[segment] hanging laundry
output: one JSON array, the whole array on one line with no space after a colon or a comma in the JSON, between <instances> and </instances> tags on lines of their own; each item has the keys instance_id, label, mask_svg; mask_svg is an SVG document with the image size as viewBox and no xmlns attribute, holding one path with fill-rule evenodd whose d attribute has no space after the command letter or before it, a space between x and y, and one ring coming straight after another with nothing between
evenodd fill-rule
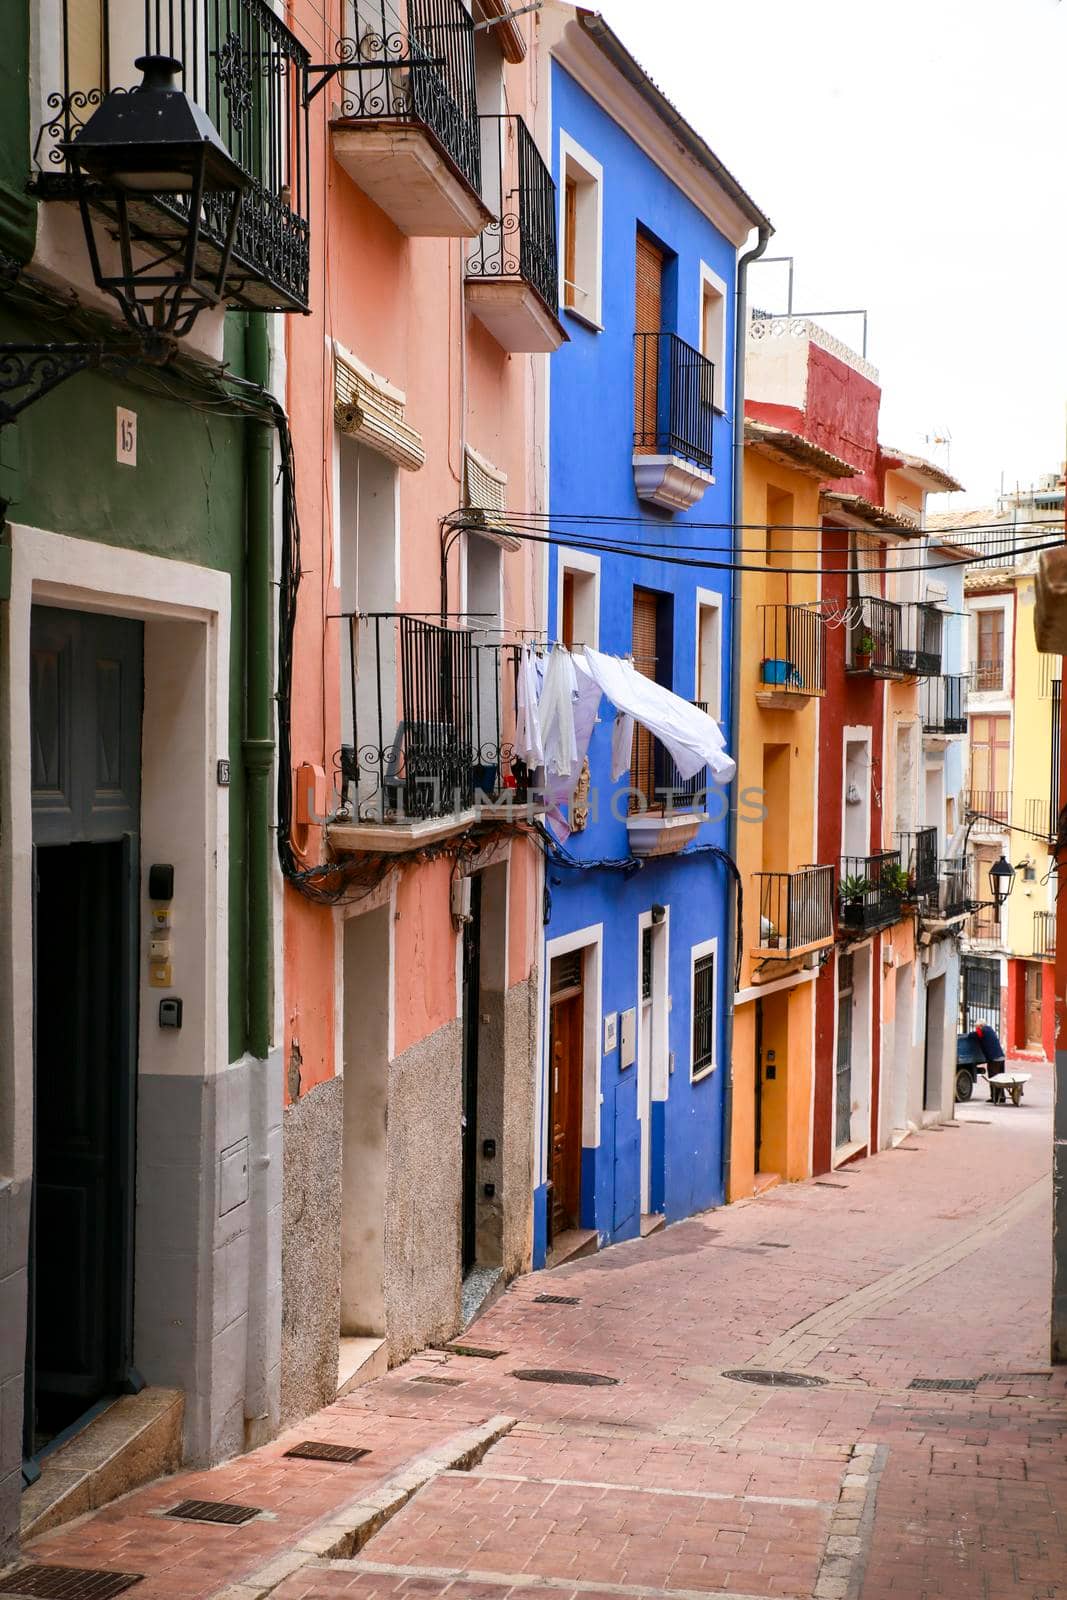
<instances>
[{"instance_id":1,"label":"hanging laundry","mask_svg":"<svg viewBox=\"0 0 1067 1600\"><path fill-rule=\"evenodd\" d=\"M603 692L589 674L582 671L582 656L574 656L571 661L575 670L576 688L572 708L575 748L575 763L571 772L565 775L546 772L543 789L550 822L563 824L567 833L561 832L559 827L554 828L558 836L565 839L571 830L562 815L562 807L570 803L583 766L598 717Z\"/></svg>"},{"instance_id":2,"label":"hanging laundry","mask_svg":"<svg viewBox=\"0 0 1067 1600\"><path fill-rule=\"evenodd\" d=\"M576 782L579 762L574 723L574 705L577 694L577 682L573 658L565 646L555 645L548 659L538 707L546 776L568 777L573 773Z\"/></svg>"},{"instance_id":3,"label":"hanging laundry","mask_svg":"<svg viewBox=\"0 0 1067 1600\"><path fill-rule=\"evenodd\" d=\"M544 750L538 705L541 689L536 653L533 644L524 644L521 648L518 673L515 751L528 768L535 770L544 765Z\"/></svg>"},{"instance_id":4,"label":"hanging laundry","mask_svg":"<svg viewBox=\"0 0 1067 1600\"><path fill-rule=\"evenodd\" d=\"M620 710L616 713L612 735L612 761L611 774L614 782L631 770L634 727L634 718L628 713Z\"/></svg>"},{"instance_id":5,"label":"hanging laundry","mask_svg":"<svg viewBox=\"0 0 1067 1600\"><path fill-rule=\"evenodd\" d=\"M618 709L627 713L653 733L670 753L683 781L695 777L706 765L715 781L730 784L736 773L736 762L728 755L718 723L703 711L636 671L631 662L587 648L582 659L584 668Z\"/></svg>"}]
</instances>

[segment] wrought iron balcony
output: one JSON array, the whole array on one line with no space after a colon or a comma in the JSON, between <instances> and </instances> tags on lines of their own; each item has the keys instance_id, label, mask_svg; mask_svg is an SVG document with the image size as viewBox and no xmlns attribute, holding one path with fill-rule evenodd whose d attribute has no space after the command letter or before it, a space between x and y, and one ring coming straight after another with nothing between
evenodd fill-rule
<instances>
[{"instance_id":1,"label":"wrought iron balcony","mask_svg":"<svg viewBox=\"0 0 1067 1600\"><path fill-rule=\"evenodd\" d=\"M999 693L1005 689L1004 661L1000 658L992 658L977 664L970 671L970 688L972 693Z\"/></svg>"},{"instance_id":2,"label":"wrought iron balcony","mask_svg":"<svg viewBox=\"0 0 1067 1600\"><path fill-rule=\"evenodd\" d=\"M966 793L966 807L969 814L979 819L978 828L984 822L992 826L998 823L1005 823L1009 820L1011 797L1010 791L1000 791L983 788L971 788Z\"/></svg>"},{"instance_id":3,"label":"wrought iron balcony","mask_svg":"<svg viewBox=\"0 0 1067 1600\"><path fill-rule=\"evenodd\" d=\"M919 899L935 893L938 885L938 835L936 825L909 832L895 832L894 836L901 859L901 863L907 874L907 899Z\"/></svg>"},{"instance_id":4,"label":"wrought iron balcony","mask_svg":"<svg viewBox=\"0 0 1067 1600\"><path fill-rule=\"evenodd\" d=\"M762 959L790 959L832 944L834 935L834 870L832 866L808 865L787 873L755 873L759 908L759 939L751 954Z\"/></svg>"},{"instance_id":5,"label":"wrought iron balcony","mask_svg":"<svg viewBox=\"0 0 1067 1600\"><path fill-rule=\"evenodd\" d=\"M895 603L877 597L865 596L854 603L848 631L846 670L884 678L900 677L900 652L902 633L902 608Z\"/></svg>"},{"instance_id":6,"label":"wrought iron balcony","mask_svg":"<svg viewBox=\"0 0 1067 1600\"><path fill-rule=\"evenodd\" d=\"M332 134L334 155L351 177L405 234L415 236L476 237L490 216L481 199L481 133L477 108L473 18L460 0L356 0L350 10L352 32L338 42L342 96Z\"/></svg>"},{"instance_id":7,"label":"wrought iron balcony","mask_svg":"<svg viewBox=\"0 0 1067 1600\"><path fill-rule=\"evenodd\" d=\"M840 922L847 929L870 930L890 925L900 919L907 890L907 874L902 864L900 850L883 850L868 856L842 856L839 886Z\"/></svg>"},{"instance_id":8,"label":"wrought iron balcony","mask_svg":"<svg viewBox=\"0 0 1067 1600\"><path fill-rule=\"evenodd\" d=\"M922 686L922 709L924 733L930 735L954 735L967 733L967 693L970 680L967 674L933 676L926 678Z\"/></svg>"},{"instance_id":9,"label":"wrought iron balcony","mask_svg":"<svg viewBox=\"0 0 1067 1600\"><path fill-rule=\"evenodd\" d=\"M937 675L941 672L942 649L943 613L934 605L923 603L907 603L901 607L901 630L898 648L898 668L902 674L912 677L928 677Z\"/></svg>"},{"instance_id":10,"label":"wrought iron balcony","mask_svg":"<svg viewBox=\"0 0 1067 1600\"><path fill-rule=\"evenodd\" d=\"M759 606L762 652L757 698L760 704L770 709L790 709L803 706L811 697L826 694L826 619L820 611L796 603Z\"/></svg>"},{"instance_id":11,"label":"wrought iron balcony","mask_svg":"<svg viewBox=\"0 0 1067 1600\"><path fill-rule=\"evenodd\" d=\"M970 907L968 860L964 857L942 859L935 892L928 897L923 915L927 921L944 921L963 916Z\"/></svg>"},{"instance_id":12,"label":"wrought iron balcony","mask_svg":"<svg viewBox=\"0 0 1067 1600\"><path fill-rule=\"evenodd\" d=\"M407 614L346 614L347 662L342 688L343 741L340 757L342 815L354 825L362 823L400 825L452 818L479 803L493 803L509 795L526 799L528 774L515 756L506 730L514 730L515 648L481 643L470 629L447 627Z\"/></svg>"},{"instance_id":13,"label":"wrought iron balcony","mask_svg":"<svg viewBox=\"0 0 1067 1600\"><path fill-rule=\"evenodd\" d=\"M688 779L682 778L669 751L648 729L639 724L634 729L630 778L631 790L627 828L631 849L637 856L655 856L675 853L694 838L706 817L705 809L708 778L706 767ZM707 703L695 700L694 705L707 712Z\"/></svg>"},{"instance_id":14,"label":"wrought iron balcony","mask_svg":"<svg viewBox=\"0 0 1067 1600\"><path fill-rule=\"evenodd\" d=\"M309 54L265 0L185 0L179 5L145 4L139 25L136 7L111 0L56 0L55 55L45 59L42 74L48 117L36 136L33 190L44 199L70 200L87 191L105 224L112 213L102 192L75 173L63 150L109 92L130 90L140 76L133 63L141 55L170 56L182 62L181 86L207 113L232 157L247 177L225 291L229 303L256 310L307 310L309 285L308 124L303 92ZM168 218L181 217L182 198L144 193L128 201L134 236L154 242L167 235ZM200 234L200 266L209 278L225 245L225 210L220 196L207 194Z\"/></svg>"},{"instance_id":15,"label":"wrought iron balcony","mask_svg":"<svg viewBox=\"0 0 1067 1600\"><path fill-rule=\"evenodd\" d=\"M467 296L470 307L506 351L553 353L566 338L558 319L558 274L555 183L523 118L517 115L481 116L483 198L494 214L471 248L466 261Z\"/></svg>"},{"instance_id":16,"label":"wrought iron balcony","mask_svg":"<svg viewBox=\"0 0 1067 1600\"><path fill-rule=\"evenodd\" d=\"M1054 960L1056 953L1056 913L1052 911L1039 911L1034 913L1033 930L1033 955L1035 959Z\"/></svg>"},{"instance_id":17,"label":"wrought iron balcony","mask_svg":"<svg viewBox=\"0 0 1067 1600\"><path fill-rule=\"evenodd\" d=\"M687 509L701 498L712 481L715 405L715 365L673 332L635 333L634 393L635 399L634 468L638 497L674 510Z\"/></svg>"}]
</instances>

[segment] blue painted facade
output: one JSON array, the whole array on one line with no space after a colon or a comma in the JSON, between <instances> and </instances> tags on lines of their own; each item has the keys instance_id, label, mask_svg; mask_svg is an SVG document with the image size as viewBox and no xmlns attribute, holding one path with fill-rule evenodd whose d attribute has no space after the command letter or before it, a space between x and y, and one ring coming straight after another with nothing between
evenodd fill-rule
<instances>
[{"instance_id":1,"label":"blue painted facade","mask_svg":"<svg viewBox=\"0 0 1067 1600\"><path fill-rule=\"evenodd\" d=\"M580 1227L597 1230L601 1244L637 1236L641 1225L642 1123L639 1064L620 1067L621 1017L633 1009L640 1039L642 922L657 905L666 911L654 934L654 963L666 990L666 1056L647 1116L648 1209L670 1222L723 1202L724 1006L733 989L724 937L731 880L724 864L701 847L727 845L726 793L713 789L709 798L710 819L682 854L646 860L629 874L617 867L631 858L625 819L628 779L612 782L610 767L613 708L604 700L590 749L590 820L565 847L587 870L546 863L550 912L545 929L542 1047L538 1088L542 1135L534 1199L534 1266L543 1265L548 1241L549 1130L548 1125L549 975L554 946L590 929L584 971L586 988L599 986L599 998L586 998L585 1117L582 1157ZM560 65L552 63L553 165L562 203L561 132L603 167L602 329L563 313L571 341L552 357L550 383L550 506L556 535L581 526L560 520L572 512L643 520L665 553L715 563L730 560L732 428L728 415L715 416L713 484L690 512L669 513L638 501L633 472L636 238L644 230L667 254L661 327L700 347L703 262L727 287L725 397L732 397L735 248ZM697 699L697 591L709 591L721 601L719 715L728 716L730 572L718 566L685 566L629 554L599 556L599 634L595 644L608 654L631 654L634 586L660 594L659 679L685 700ZM693 1081L691 1074L693 948L716 939L715 1067ZM554 545L549 552L548 631L554 637L559 613L560 570L567 553ZM605 1052L605 1018L620 1021L615 1047ZM639 532L621 524L615 543L635 545ZM728 751L734 750L733 730L723 723ZM600 524L588 533L603 538L608 531Z\"/></svg>"}]
</instances>

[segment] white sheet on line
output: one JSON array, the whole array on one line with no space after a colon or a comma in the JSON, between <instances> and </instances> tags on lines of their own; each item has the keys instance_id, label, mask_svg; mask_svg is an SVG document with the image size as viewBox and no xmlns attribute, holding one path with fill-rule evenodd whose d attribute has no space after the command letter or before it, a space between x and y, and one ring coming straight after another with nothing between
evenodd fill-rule
<instances>
[{"instance_id":1,"label":"white sheet on line","mask_svg":"<svg viewBox=\"0 0 1067 1600\"><path fill-rule=\"evenodd\" d=\"M736 763L726 751L724 738L717 722L706 713L638 672L630 661L606 655L587 646L583 654L574 658L577 670L590 676L617 709L627 713L653 733L670 753L683 781L692 778L706 766L715 780L723 784L731 783L736 773Z\"/></svg>"}]
</instances>

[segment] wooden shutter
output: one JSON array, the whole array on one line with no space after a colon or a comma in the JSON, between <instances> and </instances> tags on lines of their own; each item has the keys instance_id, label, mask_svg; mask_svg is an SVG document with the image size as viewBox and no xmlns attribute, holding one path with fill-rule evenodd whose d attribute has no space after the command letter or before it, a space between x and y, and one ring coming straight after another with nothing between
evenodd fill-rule
<instances>
[{"instance_id":1,"label":"wooden shutter","mask_svg":"<svg viewBox=\"0 0 1067 1600\"><path fill-rule=\"evenodd\" d=\"M564 569L562 574L561 619L561 642L569 649L573 649L575 638L574 605L575 595L575 580L573 571Z\"/></svg>"},{"instance_id":2,"label":"wooden shutter","mask_svg":"<svg viewBox=\"0 0 1067 1600\"><path fill-rule=\"evenodd\" d=\"M633 594L632 651L636 671L654 680L656 676L656 658L658 599L655 593L636 587ZM631 788L644 796L647 806L651 807L655 801L655 787L653 737L646 727L637 724L634 731L631 766Z\"/></svg>"},{"instance_id":3,"label":"wooden shutter","mask_svg":"<svg viewBox=\"0 0 1067 1600\"><path fill-rule=\"evenodd\" d=\"M657 451L657 400L660 340L656 337L662 329L662 294L664 253L645 235L638 232L636 242L635 333L640 336L635 340L635 452L653 454Z\"/></svg>"},{"instance_id":4,"label":"wooden shutter","mask_svg":"<svg viewBox=\"0 0 1067 1600\"><path fill-rule=\"evenodd\" d=\"M577 273L576 267L577 247L577 210L578 186L575 178L568 176L565 181L564 202L564 306L572 308L576 306Z\"/></svg>"},{"instance_id":5,"label":"wooden shutter","mask_svg":"<svg viewBox=\"0 0 1067 1600\"><path fill-rule=\"evenodd\" d=\"M977 612L977 658L978 672L975 686L978 691L1000 690L1003 686L1004 630L1004 610L999 609Z\"/></svg>"}]
</instances>

